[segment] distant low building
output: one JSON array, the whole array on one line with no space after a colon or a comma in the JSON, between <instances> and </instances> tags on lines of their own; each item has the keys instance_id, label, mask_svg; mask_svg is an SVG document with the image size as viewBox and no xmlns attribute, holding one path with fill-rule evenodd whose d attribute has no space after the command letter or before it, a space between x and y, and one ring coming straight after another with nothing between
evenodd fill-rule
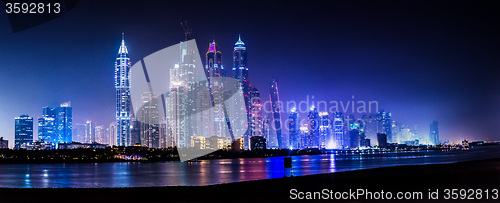
<instances>
[{"instance_id":1,"label":"distant low building","mask_svg":"<svg viewBox=\"0 0 500 203\"><path fill-rule=\"evenodd\" d=\"M56 148L56 146L54 143L50 142L40 142L36 141L38 142L25 143L21 144L20 149L33 150L51 150Z\"/></svg>"},{"instance_id":2,"label":"distant low building","mask_svg":"<svg viewBox=\"0 0 500 203\"><path fill-rule=\"evenodd\" d=\"M88 149L86 148L95 149L103 149L107 147L109 145L104 144L94 143L80 143L74 142L72 143L61 143L58 145L58 149L72 149L83 148Z\"/></svg>"},{"instance_id":3,"label":"distant low building","mask_svg":"<svg viewBox=\"0 0 500 203\"><path fill-rule=\"evenodd\" d=\"M4 138L2 137L0 137L0 149L3 149L8 148L8 140L4 140Z\"/></svg>"}]
</instances>

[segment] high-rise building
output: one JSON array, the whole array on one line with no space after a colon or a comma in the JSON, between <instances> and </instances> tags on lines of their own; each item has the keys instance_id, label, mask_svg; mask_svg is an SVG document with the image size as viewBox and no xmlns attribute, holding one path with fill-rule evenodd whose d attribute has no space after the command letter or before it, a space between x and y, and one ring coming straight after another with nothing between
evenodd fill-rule
<instances>
[{"instance_id":1,"label":"high-rise building","mask_svg":"<svg viewBox=\"0 0 500 203\"><path fill-rule=\"evenodd\" d=\"M42 117L38 119L38 140L39 142L56 144L61 143L71 143L73 139L72 137L73 133L72 126L72 108L69 102L61 104L59 107L54 108L46 107L43 108L43 113Z\"/></svg>"},{"instance_id":2,"label":"high-rise building","mask_svg":"<svg viewBox=\"0 0 500 203\"><path fill-rule=\"evenodd\" d=\"M130 137L131 146L141 145L141 122L136 119L137 118L132 117L130 124L131 125L130 133L131 139Z\"/></svg>"},{"instance_id":3,"label":"high-rise building","mask_svg":"<svg viewBox=\"0 0 500 203\"><path fill-rule=\"evenodd\" d=\"M56 114L54 108L45 107L43 108L42 109L43 113L42 117L38 119L38 141L41 142L47 142L55 143L56 141L57 136L56 129Z\"/></svg>"},{"instance_id":4,"label":"high-rise building","mask_svg":"<svg viewBox=\"0 0 500 203\"><path fill-rule=\"evenodd\" d=\"M311 148L320 148L319 144L320 128L319 130L320 122L320 117L316 107L312 106L309 113L307 127L308 125L308 133L304 138L304 147Z\"/></svg>"},{"instance_id":5,"label":"high-rise building","mask_svg":"<svg viewBox=\"0 0 500 203\"><path fill-rule=\"evenodd\" d=\"M101 126L97 126L93 129L95 129L95 142L99 143L100 144L105 144L105 129L103 125L99 125Z\"/></svg>"},{"instance_id":6,"label":"high-rise building","mask_svg":"<svg viewBox=\"0 0 500 203\"><path fill-rule=\"evenodd\" d=\"M159 112L159 100L157 95L151 92L147 92L142 95L142 106L140 112L140 121L141 145L146 147L153 148L160 148L160 131L159 127L160 123Z\"/></svg>"},{"instance_id":7,"label":"high-rise building","mask_svg":"<svg viewBox=\"0 0 500 203\"><path fill-rule=\"evenodd\" d=\"M310 132L309 131L309 125L308 123L304 123L299 129L299 135L301 142L301 147L299 148L307 148L309 143L308 139L309 137Z\"/></svg>"},{"instance_id":8,"label":"high-rise building","mask_svg":"<svg viewBox=\"0 0 500 203\"><path fill-rule=\"evenodd\" d=\"M327 148L327 144L333 142L333 136L331 136L331 128L328 112L319 112L320 121L319 128L319 147L320 149L324 149Z\"/></svg>"},{"instance_id":9,"label":"high-rise building","mask_svg":"<svg viewBox=\"0 0 500 203\"><path fill-rule=\"evenodd\" d=\"M26 144L32 143L33 141L33 118L28 115L22 115L20 116L15 118L15 149L20 149L21 145Z\"/></svg>"},{"instance_id":10,"label":"high-rise building","mask_svg":"<svg viewBox=\"0 0 500 203\"><path fill-rule=\"evenodd\" d=\"M87 120L85 124L85 132L84 143L88 143L90 144L96 142L95 137L95 126L93 122L89 120Z\"/></svg>"},{"instance_id":11,"label":"high-rise building","mask_svg":"<svg viewBox=\"0 0 500 203\"><path fill-rule=\"evenodd\" d=\"M299 118L298 113L296 110L296 108L293 108L290 113L288 121L289 139L289 147L292 149L298 149L301 147L300 142L300 137L299 133L300 122Z\"/></svg>"},{"instance_id":12,"label":"high-rise building","mask_svg":"<svg viewBox=\"0 0 500 203\"><path fill-rule=\"evenodd\" d=\"M109 146L117 146L117 125L116 127L117 122L115 121L116 122L112 122L109 126L109 143L108 141Z\"/></svg>"},{"instance_id":13,"label":"high-rise building","mask_svg":"<svg viewBox=\"0 0 500 203\"><path fill-rule=\"evenodd\" d=\"M85 124L75 124L73 127L73 140L74 142L85 143ZM114 123L114 126L116 126L116 122L112 122ZM116 136L113 136L115 139L116 140ZM116 132L116 131L117 130L113 131ZM114 142L116 143L116 141Z\"/></svg>"},{"instance_id":14,"label":"high-rise building","mask_svg":"<svg viewBox=\"0 0 500 203\"><path fill-rule=\"evenodd\" d=\"M283 139L281 128L282 123L281 120L281 107L279 97L278 87L278 83L277 78L273 77L269 84L269 91L271 104L272 108L273 122L275 127L277 142L279 148L287 148L287 144L285 139Z\"/></svg>"},{"instance_id":15,"label":"high-rise building","mask_svg":"<svg viewBox=\"0 0 500 203\"><path fill-rule=\"evenodd\" d=\"M205 71L209 84L210 95L212 106L213 108L210 109L208 117L209 117L208 130L210 134L208 137L215 135L224 138L230 136L227 134L228 126L228 117L224 103L224 95L226 94L224 91L224 84L220 77L225 77L226 73L221 63L222 53L218 49L217 45L214 40L213 42L209 44L209 48L206 54L206 60Z\"/></svg>"},{"instance_id":16,"label":"high-rise building","mask_svg":"<svg viewBox=\"0 0 500 203\"><path fill-rule=\"evenodd\" d=\"M338 149L343 149L344 147L344 121L342 113L337 111L337 112L334 113L333 118L333 131L334 135L333 138L334 140L332 144L333 147L331 148Z\"/></svg>"},{"instance_id":17,"label":"high-rise building","mask_svg":"<svg viewBox=\"0 0 500 203\"><path fill-rule=\"evenodd\" d=\"M386 134L387 138L387 142L391 143L393 142L392 137L392 130L391 125L392 127L391 118L391 114L390 112L380 111L382 112L378 112L377 116L378 126L378 132L376 133L382 133Z\"/></svg>"},{"instance_id":18,"label":"high-rise building","mask_svg":"<svg viewBox=\"0 0 500 203\"><path fill-rule=\"evenodd\" d=\"M431 140L431 144L435 145L439 145L440 143L439 138L439 134L438 123L437 121L433 121L430 125L430 129L429 138Z\"/></svg>"},{"instance_id":19,"label":"high-rise building","mask_svg":"<svg viewBox=\"0 0 500 203\"><path fill-rule=\"evenodd\" d=\"M131 64L127 48L124 41L122 33L122 38L121 45L119 49L117 58L115 64L115 77L116 99L116 109L117 143L118 146L131 146L131 131L130 133L131 111L130 78L130 74Z\"/></svg>"},{"instance_id":20,"label":"high-rise building","mask_svg":"<svg viewBox=\"0 0 500 203\"><path fill-rule=\"evenodd\" d=\"M260 96L260 94L257 88L253 88L250 94L251 107L250 110L250 135L253 136L262 136L263 123L262 120L262 104Z\"/></svg>"},{"instance_id":21,"label":"high-rise building","mask_svg":"<svg viewBox=\"0 0 500 203\"><path fill-rule=\"evenodd\" d=\"M242 108L240 109L234 109L233 116L234 120L238 122L245 119L239 117L244 115L239 113L244 110L247 117L248 123L248 127L245 132L239 132L240 128L235 128L234 134L243 135L246 144L245 148L249 149L248 148L250 142L249 137L252 136L251 127L251 110L252 106L251 101L251 92L252 88L248 78L247 55L245 43L241 39L241 35L236 43L235 42L233 53L233 69L232 67L233 77L240 82L244 97L244 104L239 104L240 101L235 101L236 103L232 106Z\"/></svg>"},{"instance_id":22,"label":"high-rise building","mask_svg":"<svg viewBox=\"0 0 500 203\"><path fill-rule=\"evenodd\" d=\"M355 126L355 124L353 124L349 132L350 139L350 143L349 148L352 149L358 149L360 146L361 141L360 132L358 128L353 126Z\"/></svg>"},{"instance_id":23,"label":"high-rise building","mask_svg":"<svg viewBox=\"0 0 500 203\"><path fill-rule=\"evenodd\" d=\"M71 143L72 141L72 108L70 102L68 102L60 105L59 107L55 108L56 117L55 118L56 129L57 139L53 142L57 144L60 143Z\"/></svg>"}]
</instances>

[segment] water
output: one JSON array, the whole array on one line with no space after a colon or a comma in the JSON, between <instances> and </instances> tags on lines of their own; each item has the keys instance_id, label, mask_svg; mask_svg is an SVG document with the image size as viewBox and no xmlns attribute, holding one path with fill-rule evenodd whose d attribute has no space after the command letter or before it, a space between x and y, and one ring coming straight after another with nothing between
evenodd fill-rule
<instances>
[{"instance_id":1,"label":"water","mask_svg":"<svg viewBox=\"0 0 500 203\"><path fill-rule=\"evenodd\" d=\"M205 185L284 177L284 162L283 157L269 157L267 158L225 159L213 160L204 160L200 162L192 163L167 162L147 163L88 163L66 164L6 164L0 165L0 187L25 188L58 188L69 187L73 188L118 187L133 187L195 185ZM480 147L466 151L455 150L449 151L428 151L370 154L335 155L331 154L296 156L292 157L293 168L292 173L297 176L384 167L402 165L414 165L447 163L500 157L500 147L495 145L490 147Z\"/></svg>"}]
</instances>

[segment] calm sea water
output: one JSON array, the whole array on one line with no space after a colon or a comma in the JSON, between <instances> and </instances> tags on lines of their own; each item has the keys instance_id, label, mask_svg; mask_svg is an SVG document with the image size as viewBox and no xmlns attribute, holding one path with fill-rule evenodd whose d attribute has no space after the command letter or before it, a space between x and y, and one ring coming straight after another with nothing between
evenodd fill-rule
<instances>
[{"instance_id":1,"label":"calm sea water","mask_svg":"<svg viewBox=\"0 0 500 203\"><path fill-rule=\"evenodd\" d=\"M225 159L213 160L205 160L194 163L162 162L154 163L97 163L59 164L6 164L0 165L0 187L25 188L58 188L69 187L73 188L102 187L128 187L205 185L274 178L280 178L284 176L284 162L283 157L270 157L266 158ZM297 176L384 167L402 165L413 165L449 163L472 160L476 160L500 157L500 146L480 147L465 151L456 150L448 151L427 151L369 154L336 155L332 154L297 156L292 157L293 167L293 175Z\"/></svg>"}]
</instances>

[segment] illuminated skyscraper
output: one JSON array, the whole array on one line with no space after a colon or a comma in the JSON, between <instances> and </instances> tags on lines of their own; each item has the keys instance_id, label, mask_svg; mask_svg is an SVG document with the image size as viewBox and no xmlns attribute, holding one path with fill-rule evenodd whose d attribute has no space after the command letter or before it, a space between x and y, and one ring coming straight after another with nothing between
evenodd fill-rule
<instances>
[{"instance_id":1,"label":"illuminated skyscraper","mask_svg":"<svg viewBox=\"0 0 500 203\"><path fill-rule=\"evenodd\" d=\"M154 148L160 148L160 131L159 127L160 123L159 118L159 106L158 108L159 103L158 96L153 93L147 92L142 95L141 102L142 107L138 116L140 117L140 133L141 145L145 147Z\"/></svg>"},{"instance_id":2,"label":"illuminated skyscraper","mask_svg":"<svg viewBox=\"0 0 500 203\"><path fill-rule=\"evenodd\" d=\"M435 145L439 145L440 143L439 138L439 134L438 123L437 121L433 121L430 125L430 131L429 138L431 142L431 144Z\"/></svg>"},{"instance_id":3,"label":"illuminated skyscraper","mask_svg":"<svg viewBox=\"0 0 500 203\"><path fill-rule=\"evenodd\" d=\"M330 143L334 142L333 141L331 134L331 128L330 121L328 117L328 112L320 112L319 114L320 118L319 133L319 148L322 149L327 148L327 144Z\"/></svg>"},{"instance_id":4,"label":"illuminated skyscraper","mask_svg":"<svg viewBox=\"0 0 500 203\"><path fill-rule=\"evenodd\" d=\"M262 136L263 134L262 132L263 128L262 113L262 105L259 90L258 92L257 88L253 88L250 94L251 109L250 110L250 130L251 136Z\"/></svg>"},{"instance_id":5,"label":"illuminated skyscraper","mask_svg":"<svg viewBox=\"0 0 500 203\"><path fill-rule=\"evenodd\" d=\"M336 149L343 149L344 147L344 120L342 114L343 113L336 111L333 117L333 131L334 135L333 148Z\"/></svg>"},{"instance_id":6,"label":"illuminated skyscraper","mask_svg":"<svg viewBox=\"0 0 500 203\"><path fill-rule=\"evenodd\" d=\"M289 147L292 149L298 149L301 147L300 142L300 138L299 133L300 122L298 114L295 108L293 108L290 113L288 122L289 136Z\"/></svg>"},{"instance_id":7,"label":"illuminated skyscraper","mask_svg":"<svg viewBox=\"0 0 500 203\"><path fill-rule=\"evenodd\" d=\"M273 77L269 84L269 89L270 99L272 107L273 117L273 122L275 127L276 135L277 140L279 148L287 148L287 144L285 140L283 138L281 131L281 124L282 126L281 117L281 107L279 98L278 85L277 79Z\"/></svg>"},{"instance_id":8,"label":"illuminated skyscraper","mask_svg":"<svg viewBox=\"0 0 500 203\"><path fill-rule=\"evenodd\" d=\"M308 124L307 122L308 132L304 138L304 147L311 148L319 148L319 138L320 132L319 134L320 119L319 114L316 107L312 106L308 116Z\"/></svg>"},{"instance_id":9,"label":"illuminated skyscraper","mask_svg":"<svg viewBox=\"0 0 500 203\"><path fill-rule=\"evenodd\" d=\"M115 77L116 99L117 103L116 104L117 142L117 146L131 146L131 134L130 130L131 112L130 80L130 71L131 65L129 55L122 35L122 40L121 45L119 49L117 58L115 64Z\"/></svg>"},{"instance_id":10,"label":"illuminated skyscraper","mask_svg":"<svg viewBox=\"0 0 500 203\"><path fill-rule=\"evenodd\" d=\"M33 118L28 116L29 115L21 115L20 117L16 117L15 120L15 149L19 149L23 144L28 144L32 142L33 142Z\"/></svg>"},{"instance_id":11,"label":"illuminated skyscraper","mask_svg":"<svg viewBox=\"0 0 500 203\"><path fill-rule=\"evenodd\" d=\"M57 137L54 143L58 144L59 143L71 143L72 141L72 108L70 102L68 102L60 105L59 107L55 108L55 112L56 116L55 115L56 133Z\"/></svg>"},{"instance_id":12,"label":"illuminated skyscraper","mask_svg":"<svg viewBox=\"0 0 500 203\"><path fill-rule=\"evenodd\" d=\"M392 132L391 113L389 112L382 111L377 114L378 128L378 133L382 133L386 134L387 140L387 142L391 143L393 142L392 137Z\"/></svg>"},{"instance_id":13,"label":"illuminated skyscraper","mask_svg":"<svg viewBox=\"0 0 500 203\"><path fill-rule=\"evenodd\" d=\"M53 108L45 107L43 108L42 109L43 113L42 117L38 119L38 141L43 142L50 142L54 143L57 137L56 131L55 116L56 118L55 112Z\"/></svg>"},{"instance_id":14,"label":"illuminated skyscraper","mask_svg":"<svg viewBox=\"0 0 500 203\"><path fill-rule=\"evenodd\" d=\"M250 93L252 89L248 78L247 55L245 43L241 39L240 35L238 40L235 44L233 54L233 67L232 69L233 73L233 77L239 81L241 85L241 90L243 91L244 99L244 105L238 104L239 103L232 104L236 107L240 107L245 109L235 109L233 113L233 118L237 121L244 120L238 117L242 115L237 112L245 110L248 122L249 127L246 132L233 132L239 135L244 134L244 142L249 143L244 145L247 149L250 141L249 136L253 136L250 128L251 126L251 105L252 105L250 101L251 97ZM235 130L240 130L239 128Z\"/></svg>"},{"instance_id":15,"label":"illuminated skyscraper","mask_svg":"<svg viewBox=\"0 0 500 203\"><path fill-rule=\"evenodd\" d=\"M95 126L93 122L89 120L85 122L85 134L84 143L94 143L96 141L95 138Z\"/></svg>"},{"instance_id":16,"label":"illuminated skyscraper","mask_svg":"<svg viewBox=\"0 0 500 203\"><path fill-rule=\"evenodd\" d=\"M104 144L106 143L105 140L105 129L103 125L99 126L97 126L93 129L95 129L95 141L100 144Z\"/></svg>"},{"instance_id":17,"label":"illuminated skyscraper","mask_svg":"<svg viewBox=\"0 0 500 203\"><path fill-rule=\"evenodd\" d=\"M117 129L116 122L112 122L109 126L109 142L108 142L110 146L116 146L117 144L117 139L116 135L117 133Z\"/></svg>"}]
</instances>

